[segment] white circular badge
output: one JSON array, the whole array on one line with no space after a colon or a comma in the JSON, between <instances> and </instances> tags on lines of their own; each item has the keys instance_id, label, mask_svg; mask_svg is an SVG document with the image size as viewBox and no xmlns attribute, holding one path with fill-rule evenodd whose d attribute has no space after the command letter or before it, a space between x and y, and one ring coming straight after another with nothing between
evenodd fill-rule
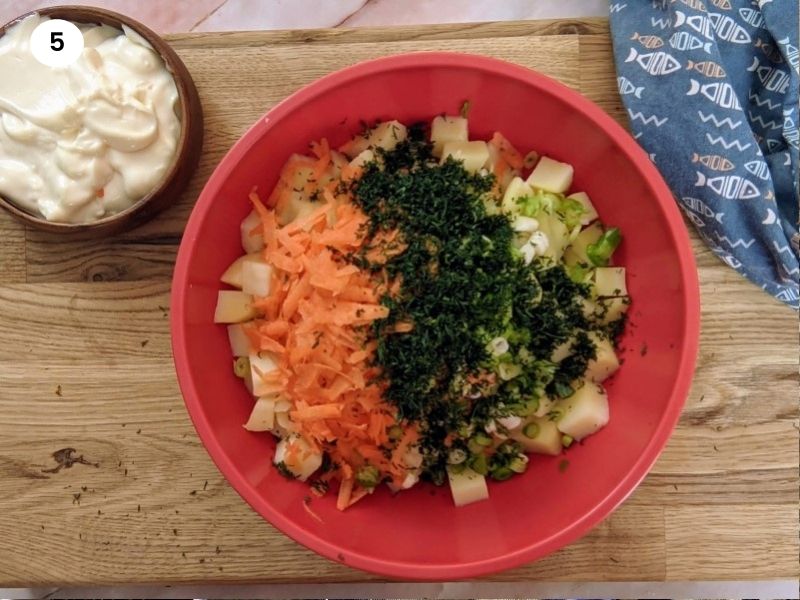
<instances>
[{"instance_id":1,"label":"white circular badge","mask_svg":"<svg viewBox=\"0 0 800 600\"><path fill-rule=\"evenodd\" d=\"M30 39L30 45L31 51L36 60L49 67L66 67L78 59L84 49L84 38L78 27L71 22L59 19L52 19L40 23L34 30Z\"/></svg>"}]
</instances>

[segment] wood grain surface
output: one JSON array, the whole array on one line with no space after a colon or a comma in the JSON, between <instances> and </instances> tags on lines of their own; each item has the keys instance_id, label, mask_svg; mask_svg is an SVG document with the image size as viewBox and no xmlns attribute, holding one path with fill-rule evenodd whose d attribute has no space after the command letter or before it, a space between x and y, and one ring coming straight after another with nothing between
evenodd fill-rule
<instances>
[{"instance_id":1,"label":"wood grain surface","mask_svg":"<svg viewBox=\"0 0 800 600\"><path fill-rule=\"evenodd\" d=\"M125 583L370 581L377 578L319 557L288 539L256 515L222 478L201 445L186 414L173 372L168 327L170 277L181 232L195 199L214 166L251 122L280 99L321 75L366 58L406 51L441 49L488 54L538 69L587 95L620 121L624 118L617 94L605 20L374 29L185 35L169 39L194 76L206 113L206 142L199 170L180 201L152 222L109 241L70 242L19 226L3 213L0 222L0 587ZM499 581L661 581L794 578L798 576L798 352L796 315L718 261L693 234L702 292L701 352L691 394L676 432L654 469L621 508L583 539L538 562L490 578ZM58 470L54 452L69 448L83 460Z\"/></svg>"}]
</instances>

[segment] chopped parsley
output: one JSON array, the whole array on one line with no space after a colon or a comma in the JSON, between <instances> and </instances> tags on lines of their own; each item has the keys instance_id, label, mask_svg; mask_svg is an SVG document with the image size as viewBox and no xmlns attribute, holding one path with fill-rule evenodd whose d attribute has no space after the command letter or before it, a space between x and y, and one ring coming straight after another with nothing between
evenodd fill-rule
<instances>
[{"instance_id":1,"label":"chopped parsley","mask_svg":"<svg viewBox=\"0 0 800 600\"><path fill-rule=\"evenodd\" d=\"M389 152L377 150L377 159L365 165L362 176L349 184L354 200L370 219L363 251L346 257L361 268L382 272L401 283L398 294L384 296L381 302L390 309L389 317L372 323L372 336L378 341L374 361L379 370L385 398L397 408L399 418L421 425L424 476L438 484L445 480L448 448L468 448L469 437L487 426L493 418L535 408L543 395L562 397L572 394L571 384L585 372L588 361L595 357L595 348L585 331L598 328L583 313L583 300L589 297L589 285L572 281L564 266L541 256L526 264L514 245L515 233L506 214L487 214L485 200L493 199L494 176L468 173L461 162L449 158L441 163L432 156L432 146L426 139L424 128L411 126L408 137ZM378 260L370 253L371 243L395 229L404 248ZM489 354L488 342L499 335L508 341L509 350L500 357ZM554 348L572 339L571 353L558 364L550 361ZM412 322L414 330L399 335L392 332L397 322ZM508 372L520 371L507 381L494 375L501 362ZM509 475L502 469L496 478Z\"/></svg>"}]
</instances>

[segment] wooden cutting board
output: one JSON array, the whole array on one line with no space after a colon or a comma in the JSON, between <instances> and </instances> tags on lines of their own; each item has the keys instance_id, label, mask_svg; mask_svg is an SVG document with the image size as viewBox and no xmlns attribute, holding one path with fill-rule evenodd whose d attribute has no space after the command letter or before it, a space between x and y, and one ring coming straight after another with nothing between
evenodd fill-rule
<instances>
[{"instance_id":1,"label":"wooden cutting board","mask_svg":"<svg viewBox=\"0 0 800 600\"><path fill-rule=\"evenodd\" d=\"M537 69L582 92L620 120L624 118L616 88L606 20L369 29L184 35L169 38L195 78L205 110L206 140L200 168L180 202L151 223L109 241L69 242L23 227L0 215L0 587L119 583L359 581L377 578L319 557L284 536L255 514L224 480L203 449L185 411L173 371L168 326L170 278L183 227L198 194L215 165L251 122L282 98L320 76L366 58L420 50L451 50L491 55ZM701 349L694 385L679 426L653 471L620 509L583 539L536 563L494 576L492 580L621 581L784 579L798 576L798 491L797 316L718 261L693 233L703 302ZM71 447L82 461L59 469L53 453Z\"/></svg>"}]
</instances>

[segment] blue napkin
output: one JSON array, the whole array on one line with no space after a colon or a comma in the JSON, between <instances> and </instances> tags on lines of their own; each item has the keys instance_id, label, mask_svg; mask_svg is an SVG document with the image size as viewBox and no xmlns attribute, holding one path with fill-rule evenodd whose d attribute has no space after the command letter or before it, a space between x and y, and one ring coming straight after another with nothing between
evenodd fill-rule
<instances>
[{"instance_id":1,"label":"blue napkin","mask_svg":"<svg viewBox=\"0 0 800 600\"><path fill-rule=\"evenodd\" d=\"M717 256L733 268L783 302L798 309L798 260L800 240L798 233L798 56L798 0L611 0L610 15L619 91L629 116L632 131L665 178L682 209Z\"/></svg>"}]
</instances>

